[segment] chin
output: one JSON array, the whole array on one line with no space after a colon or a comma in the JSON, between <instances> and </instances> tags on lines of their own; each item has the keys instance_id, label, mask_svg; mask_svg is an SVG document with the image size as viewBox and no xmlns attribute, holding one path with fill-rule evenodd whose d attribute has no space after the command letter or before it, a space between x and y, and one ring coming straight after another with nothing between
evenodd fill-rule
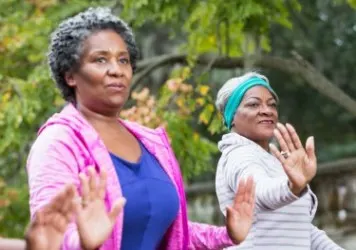
<instances>
[{"instance_id":1,"label":"chin","mask_svg":"<svg viewBox=\"0 0 356 250\"><path fill-rule=\"evenodd\" d=\"M268 139L268 141L272 139L274 135L273 132L273 130L268 130L266 131L261 131L261 133L259 133L259 136L260 140L267 141Z\"/></svg>"},{"instance_id":2,"label":"chin","mask_svg":"<svg viewBox=\"0 0 356 250\"><path fill-rule=\"evenodd\" d=\"M108 103L111 107L122 108L126 104L127 98L121 97L115 97L117 98L112 98L108 99Z\"/></svg>"}]
</instances>

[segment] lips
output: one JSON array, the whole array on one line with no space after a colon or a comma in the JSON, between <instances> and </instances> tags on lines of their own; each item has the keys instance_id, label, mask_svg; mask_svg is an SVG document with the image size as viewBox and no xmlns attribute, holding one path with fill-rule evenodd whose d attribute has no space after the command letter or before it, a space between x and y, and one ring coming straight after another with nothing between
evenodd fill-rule
<instances>
[{"instance_id":1,"label":"lips","mask_svg":"<svg viewBox=\"0 0 356 250\"><path fill-rule=\"evenodd\" d=\"M120 83L109 83L111 84L107 84L106 87L110 89L118 91L121 91L127 88L126 87L124 84Z\"/></svg>"},{"instance_id":2,"label":"lips","mask_svg":"<svg viewBox=\"0 0 356 250\"><path fill-rule=\"evenodd\" d=\"M257 122L260 124L269 124L273 125L274 123L274 121L272 120L264 120Z\"/></svg>"}]
</instances>

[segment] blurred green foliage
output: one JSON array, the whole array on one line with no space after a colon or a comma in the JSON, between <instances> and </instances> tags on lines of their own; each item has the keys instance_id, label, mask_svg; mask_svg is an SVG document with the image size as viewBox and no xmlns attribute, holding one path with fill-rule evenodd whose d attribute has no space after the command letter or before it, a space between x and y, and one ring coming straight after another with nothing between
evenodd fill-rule
<instances>
[{"instance_id":1,"label":"blurred green foliage","mask_svg":"<svg viewBox=\"0 0 356 250\"><path fill-rule=\"evenodd\" d=\"M188 181L202 173L215 168L216 137L223 129L220 117L216 113L213 103L218 85L209 84L214 81L221 81L223 73L218 72L214 75L196 76L194 60L199 53L213 53L217 55L240 56L252 53L258 49L268 52L281 51L290 51L290 47L273 42L272 35L284 37L284 42L290 44L296 40L296 46L310 48L310 41L304 42L304 37L298 40L285 31L294 28L295 19L291 18L291 13L298 15L307 4L300 4L304 1L290 0L259 1L255 0L209 0L205 1L185 0L176 1L170 0L158 0L154 1L142 0L124 0L120 1L108 0L0 0L0 7L0 157L0 174L7 183L0 181L0 236L21 237L28 220L28 194L26 182L25 165L28 151L39 127L51 114L59 110L64 103L50 77L46 61L46 56L50 33L63 19L89 7L103 5L111 7L137 29L137 33L150 33L151 29L143 30L150 24L155 27L152 31L157 33L168 30L171 40L177 40L178 50L188 52L191 58L189 67L180 67L165 74L170 79L156 91L151 91L150 95L155 97L154 104L145 114L149 96L140 105L141 99L133 96L135 108L146 118L152 115L151 120L143 120L139 117L131 118L148 126L165 125L168 131L173 148L181 165L184 177ZM297 94L296 101L306 96L299 84L282 88ZM292 107L300 107L299 116L304 108L299 102ZM143 48L146 41L143 37L138 44ZM276 24L279 28L278 33L271 29ZM350 5L356 6L356 1L347 0ZM156 45L162 48L167 39ZM313 10L317 7L308 5L307 10ZM310 129L309 124L305 123L306 130ZM334 1L344 5L345 1ZM316 28L320 25L317 20L315 24ZM312 119L313 114L309 114L308 119ZM294 112L291 107L287 112ZM293 118L298 122L298 115ZM177 88L172 90L174 83ZM191 89L186 86L192 84ZM142 94L142 90L135 94Z\"/></svg>"}]
</instances>

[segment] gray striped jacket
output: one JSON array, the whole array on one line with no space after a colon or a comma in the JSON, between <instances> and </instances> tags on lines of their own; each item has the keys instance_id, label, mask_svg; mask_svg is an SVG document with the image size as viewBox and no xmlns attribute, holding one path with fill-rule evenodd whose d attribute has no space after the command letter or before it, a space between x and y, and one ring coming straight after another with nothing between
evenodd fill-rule
<instances>
[{"instance_id":1,"label":"gray striped jacket","mask_svg":"<svg viewBox=\"0 0 356 250\"><path fill-rule=\"evenodd\" d=\"M216 178L216 191L221 211L226 215L226 206L232 203L237 187L238 180L249 176L253 176L256 183L256 205L254 221L251 229L246 240L238 246L228 249L249 249L258 250L262 249L271 250L281 249L286 250L305 250L309 249L316 250L337 250L342 248L337 245L326 235L324 231L320 230L311 223L313 219L317 208L317 198L308 186L304 193L299 197L295 196L290 190L288 186L288 179L279 161L257 144L246 138L235 133L230 133L223 136L218 146L222 154L218 164Z\"/></svg>"}]
</instances>

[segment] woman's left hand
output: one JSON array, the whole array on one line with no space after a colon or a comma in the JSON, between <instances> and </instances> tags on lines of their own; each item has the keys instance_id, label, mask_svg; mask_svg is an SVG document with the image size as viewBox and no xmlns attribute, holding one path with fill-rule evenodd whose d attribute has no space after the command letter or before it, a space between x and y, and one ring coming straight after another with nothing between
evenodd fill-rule
<instances>
[{"instance_id":1,"label":"woman's left hand","mask_svg":"<svg viewBox=\"0 0 356 250\"><path fill-rule=\"evenodd\" d=\"M110 211L107 211L104 200L105 195L107 175L105 171L101 169L99 179L94 168L89 166L89 177L82 173L80 175L82 191L82 204L77 203L75 207L77 217L76 221L80 238L82 249L89 250L98 249L110 235L113 229L117 217L122 210L125 203L125 199L121 197L115 202L113 204Z\"/></svg>"},{"instance_id":2,"label":"woman's left hand","mask_svg":"<svg viewBox=\"0 0 356 250\"><path fill-rule=\"evenodd\" d=\"M274 132L275 136L279 143L282 151L281 153L274 145L270 145L270 150L278 159L280 161L289 180L289 186L291 190L295 195L299 196L309 183L314 177L316 173L317 169L317 162L315 152L314 139L313 137L309 137L306 142L305 149L300 140L298 135L293 127L289 123L285 126L281 124L277 124L277 128Z\"/></svg>"},{"instance_id":3,"label":"woman's left hand","mask_svg":"<svg viewBox=\"0 0 356 250\"><path fill-rule=\"evenodd\" d=\"M226 224L227 230L230 237L232 241L236 244L240 244L247 236L252 224L253 220L255 200L255 187L254 182L252 177L249 177L246 182L243 180L239 181L238 189L232 206L227 207Z\"/></svg>"}]
</instances>

